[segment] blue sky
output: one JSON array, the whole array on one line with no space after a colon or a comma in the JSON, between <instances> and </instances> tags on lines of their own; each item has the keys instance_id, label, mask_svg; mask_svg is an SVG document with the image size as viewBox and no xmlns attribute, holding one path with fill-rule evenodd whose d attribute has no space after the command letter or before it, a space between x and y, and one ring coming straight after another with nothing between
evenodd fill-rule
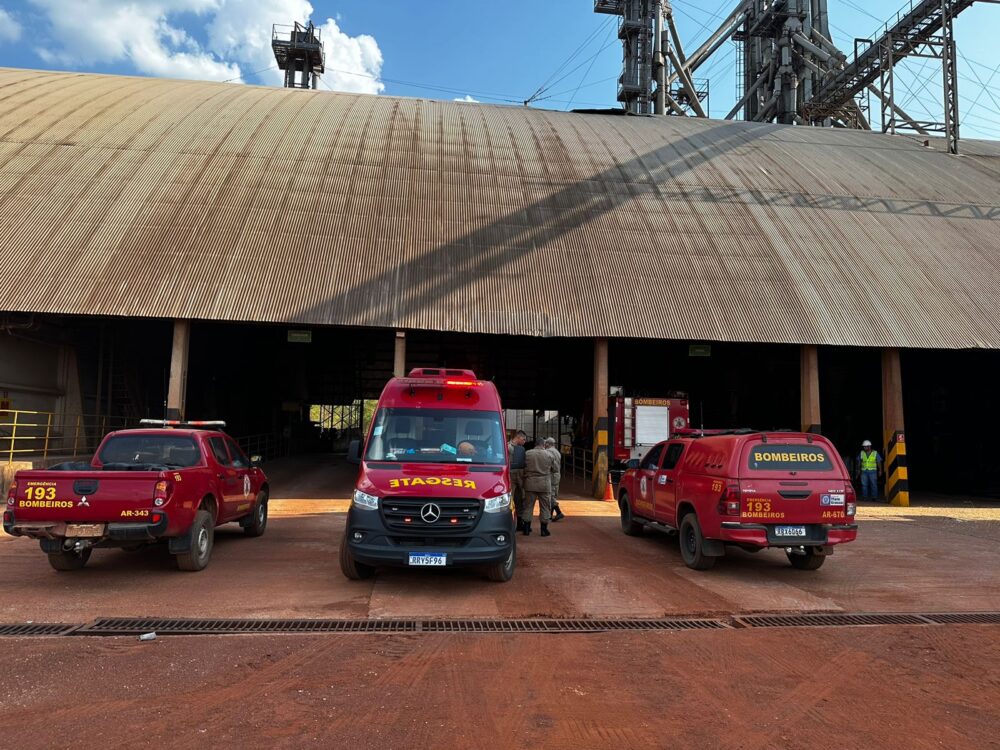
<instances>
[{"instance_id":1,"label":"blue sky","mask_svg":"<svg viewBox=\"0 0 1000 750\"><path fill-rule=\"evenodd\" d=\"M469 96L481 101L522 102L548 81L550 85L532 106L552 108L615 106L615 83L622 54L608 17L594 14L592 0L510 0L506 3L462 0L169 0L0 0L0 66L171 76L277 85L281 79L270 65L269 35L271 22L290 22L308 13L323 30L330 69L324 83L332 89L447 99ZM1000 139L1000 58L996 55L993 29L1000 28L1000 6L981 4L969 9L957 22L963 136ZM904 0L828 0L836 44L849 52L854 36L869 36L902 6ZM901 72L901 102L914 118L941 119L940 75L933 62L909 61ZM686 48L693 51L737 0L672 0ZM711 114L722 117L731 107L735 96L735 54L730 43L698 73L711 79ZM552 75L579 48L579 54L552 79Z\"/></svg>"}]
</instances>

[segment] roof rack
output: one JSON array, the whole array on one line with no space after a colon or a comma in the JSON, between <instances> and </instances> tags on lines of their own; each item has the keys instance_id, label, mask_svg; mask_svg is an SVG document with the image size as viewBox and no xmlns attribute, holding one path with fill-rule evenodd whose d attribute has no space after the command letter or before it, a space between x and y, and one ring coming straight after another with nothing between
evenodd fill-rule
<instances>
[{"instance_id":1,"label":"roof rack","mask_svg":"<svg viewBox=\"0 0 1000 750\"><path fill-rule=\"evenodd\" d=\"M220 430L226 428L226 422L219 420L200 420L196 421L156 419L141 419L139 425L168 428L195 429L216 429Z\"/></svg>"}]
</instances>

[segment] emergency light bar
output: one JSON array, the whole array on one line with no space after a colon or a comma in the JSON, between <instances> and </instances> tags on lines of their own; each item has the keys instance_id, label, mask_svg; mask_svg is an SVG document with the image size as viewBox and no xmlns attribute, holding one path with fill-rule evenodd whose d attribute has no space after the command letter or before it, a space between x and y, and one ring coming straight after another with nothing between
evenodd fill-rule
<instances>
[{"instance_id":1,"label":"emergency light bar","mask_svg":"<svg viewBox=\"0 0 1000 750\"><path fill-rule=\"evenodd\" d=\"M141 419L140 424L146 426L154 426L168 428L178 428L223 429L227 426L224 421L218 420L185 421L181 420L146 419Z\"/></svg>"}]
</instances>

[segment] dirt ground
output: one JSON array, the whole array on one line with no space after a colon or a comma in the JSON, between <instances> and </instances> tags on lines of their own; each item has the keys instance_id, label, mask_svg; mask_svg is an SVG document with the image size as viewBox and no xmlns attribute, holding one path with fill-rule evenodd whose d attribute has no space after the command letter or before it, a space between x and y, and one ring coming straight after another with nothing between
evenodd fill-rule
<instances>
[{"instance_id":1,"label":"dirt ground","mask_svg":"<svg viewBox=\"0 0 1000 750\"><path fill-rule=\"evenodd\" d=\"M871 627L541 634L302 635L163 637L145 644L126 637L0 638L5 657L0 682L4 747L202 747L209 743L249 747L497 748L1000 748L1000 626ZM211 566L199 574L179 573L165 550L97 551L86 569L68 575L53 572L34 543L0 535L0 565L4 571L0 622L85 622L100 616L197 617L650 617L766 611L934 612L1000 610L1000 503L926 497L910 509L864 506L858 542L841 547L819 572L795 571L780 552L732 553L706 574L684 568L674 540L656 532L629 539L620 533L616 507L566 492L563 505L570 518L552 526L552 538L519 538L519 567L512 583L492 585L474 571L381 570L373 581L347 582L336 564L352 470L326 461L297 461L269 466L275 491L267 535L246 540L236 527L220 529Z\"/></svg>"},{"instance_id":2,"label":"dirt ground","mask_svg":"<svg viewBox=\"0 0 1000 750\"><path fill-rule=\"evenodd\" d=\"M70 638L5 641L5 667L0 676L0 699L5 710L4 745L11 748L223 747L264 748L567 748L647 748L928 749L995 748L1000 746L1000 640L997 627L983 626L698 631L575 635L366 635L176 637L143 644L131 639Z\"/></svg>"}]
</instances>

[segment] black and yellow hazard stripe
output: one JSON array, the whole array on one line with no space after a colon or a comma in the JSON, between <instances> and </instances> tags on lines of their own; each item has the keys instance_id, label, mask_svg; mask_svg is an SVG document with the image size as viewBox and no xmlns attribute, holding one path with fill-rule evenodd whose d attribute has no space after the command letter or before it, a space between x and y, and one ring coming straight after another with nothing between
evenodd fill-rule
<instances>
[{"instance_id":1,"label":"black and yellow hazard stripe","mask_svg":"<svg viewBox=\"0 0 1000 750\"><path fill-rule=\"evenodd\" d=\"M896 430L887 434L887 443L885 463L886 473L885 495L891 505L903 507L909 506L908 473L905 437L902 431Z\"/></svg>"},{"instance_id":2,"label":"black and yellow hazard stripe","mask_svg":"<svg viewBox=\"0 0 1000 750\"><path fill-rule=\"evenodd\" d=\"M592 477L592 493L595 498L603 498L608 480L609 462L608 456L609 450L609 419L605 416L600 416L597 421L594 432L593 462Z\"/></svg>"}]
</instances>

